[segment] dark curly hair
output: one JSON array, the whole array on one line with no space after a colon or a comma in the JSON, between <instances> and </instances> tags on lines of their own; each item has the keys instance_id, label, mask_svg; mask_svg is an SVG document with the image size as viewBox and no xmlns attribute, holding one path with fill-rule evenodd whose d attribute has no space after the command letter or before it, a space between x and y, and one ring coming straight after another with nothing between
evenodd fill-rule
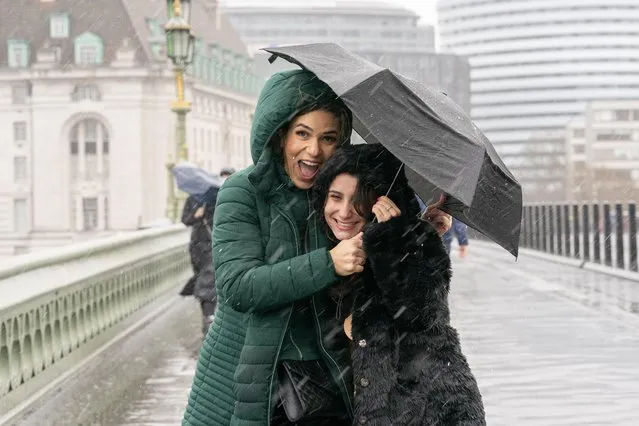
<instances>
[{"instance_id":1,"label":"dark curly hair","mask_svg":"<svg viewBox=\"0 0 639 426\"><path fill-rule=\"evenodd\" d=\"M362 144L345 146L337 150L333 156L323 166L316 179L313 189L313 206L314 212L319 218L329 236L334 240L332 233L325 220L323 211L331 184L338 175L346 173L357 178L358 182L354 199L354 208L369 223L373 218L372 208L378 197L386 195L396 204L403 214L414 215L419 214L419 206L409 185L401 162L380 144Z\"/></svg>"}]
</instances>

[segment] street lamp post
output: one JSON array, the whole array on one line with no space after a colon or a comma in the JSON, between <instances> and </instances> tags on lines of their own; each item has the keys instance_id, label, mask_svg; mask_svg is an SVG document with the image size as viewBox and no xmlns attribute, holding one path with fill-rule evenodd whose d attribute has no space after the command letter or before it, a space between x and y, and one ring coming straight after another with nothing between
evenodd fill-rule
<instances>
[{"instance_id":1,"label":"street lamp post","mask_svg":"<svg viewBox=\"0 0 639 426\"><path fill-rule=\"evenodd\" d=\"M191 32L190 20L191 10L191 0L167 0L167 14L168 20L165 26L167 49L167 55L171 60L174 66L177 99L172 104L172 111L176 113L176 127L175 132L176 142L174 155L167 165L169 180L167 203L167 215L175 223L178 217L178 206L179 200L171 172L174 162L188 160L188 148L186 140L186 115L191 109L190 103L184 98L184 76L186 68L193 60L194 48L194 37Z\"/></svg>"}]
</instances>

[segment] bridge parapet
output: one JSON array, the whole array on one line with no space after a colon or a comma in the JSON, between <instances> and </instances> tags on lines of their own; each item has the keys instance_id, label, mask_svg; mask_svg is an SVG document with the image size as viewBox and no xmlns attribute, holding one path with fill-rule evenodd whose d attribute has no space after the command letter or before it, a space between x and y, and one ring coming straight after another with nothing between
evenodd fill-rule
<instances>
[{"instance_id":1,"label":"bridge parapet","mask_svg":"<svg viewBox=\"0 0 639 426\"><path fill-rule=\"evenodd\" d=\"M0 399L19 387L97 335L164 293L186 274L190 267L187 248L188 232L182 225L145 230L16 257L3 262L0 268Z\"/></svg>"}]
</instances>

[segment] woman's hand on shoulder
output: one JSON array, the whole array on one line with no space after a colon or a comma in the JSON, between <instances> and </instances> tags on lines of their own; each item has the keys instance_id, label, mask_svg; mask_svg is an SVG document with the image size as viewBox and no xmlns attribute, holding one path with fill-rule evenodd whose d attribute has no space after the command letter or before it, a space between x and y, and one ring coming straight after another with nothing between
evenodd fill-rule
<instances>
[{"instance_id":1,"label":"woman's hand on shoulder","mask_svg":"<svg viewBox=\"0 0 639 426\"><path fill-rule=\"evenodd\" d=\"M386 196L382 196L377 199L376 203L372 206L372 211L375 215L379 223L385 222L389 220L394 217L397 217L401 215L401 210L397 206L391 199Z\"/></svg>"}]
</instances>

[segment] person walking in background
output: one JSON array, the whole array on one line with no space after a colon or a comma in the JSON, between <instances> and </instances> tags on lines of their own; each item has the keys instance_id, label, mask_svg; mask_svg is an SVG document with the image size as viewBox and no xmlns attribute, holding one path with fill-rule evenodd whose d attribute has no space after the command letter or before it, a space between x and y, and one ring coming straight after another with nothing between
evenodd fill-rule
<instances>
[{"instance_id":1,"label":"person walking in background","mask_svg":"<svg viewBox=\"0 0 639 426\"><path fill-rule=\"evenodd\" d=\"M446 250L450 255L451 246L453 238L453 234L457 237L459 248L459 254L460 258L465 258L468 252L468 248L469 242L467 234L467 225L466 225L457 219L453 218L452 226L443 236L444 245L445 245Z\"/></svg>"},{"instance_id":2,"label":"person walking in background","mask_svg":"<svg viewBox=\"0 0 639 426\"><path fill-rule=\"evenodd\" d=\"M469 242L467 234L467 225L457 219L452 218L452 224L449 230L442 237L447 253L450 253L453 238L453 234L457 236L459 248L459 254L460 258L465 258L468 252L468 248ZM427 208L425 204L418 195L414 195L420 207L421 212L419 216L425 216Z\"/></svg>"},{"instance_id":3,"label":"person walking in background","mask_svg":"<svg viewBox=\"0 0 639 426\"><path fill-rule=\"evenodd\" d=\"M217 297L215 287L215 273L212 255L212 227L218 188L211 188L202 199L192 195L187 198L182 215L182 224L192 227L189 250L194 274L181 291L180 296L193 296L200 301L202 313L202 332L205 337L213 319L217 303ZM224 181L235 172L235 168L225 167L220 172L220 178Z\"/></svg>"},{"instance_id":4,"label":"person walking in background","mask_svg":"<svg viewBox=\"0 0 639 426\"><path fill-rule=\"evenodd\" d=\"M179 294L183 296L193 296L200 301L202 313L202 331L205 336L211 323L216 306L215 276L212 255L212 224L215 207L216 197L203 201L192 195L187 198L184 206L181 220L184 225L192 227L189 246L189 252L193 271L193 275Z\"/></svg>"}]
</instances>

